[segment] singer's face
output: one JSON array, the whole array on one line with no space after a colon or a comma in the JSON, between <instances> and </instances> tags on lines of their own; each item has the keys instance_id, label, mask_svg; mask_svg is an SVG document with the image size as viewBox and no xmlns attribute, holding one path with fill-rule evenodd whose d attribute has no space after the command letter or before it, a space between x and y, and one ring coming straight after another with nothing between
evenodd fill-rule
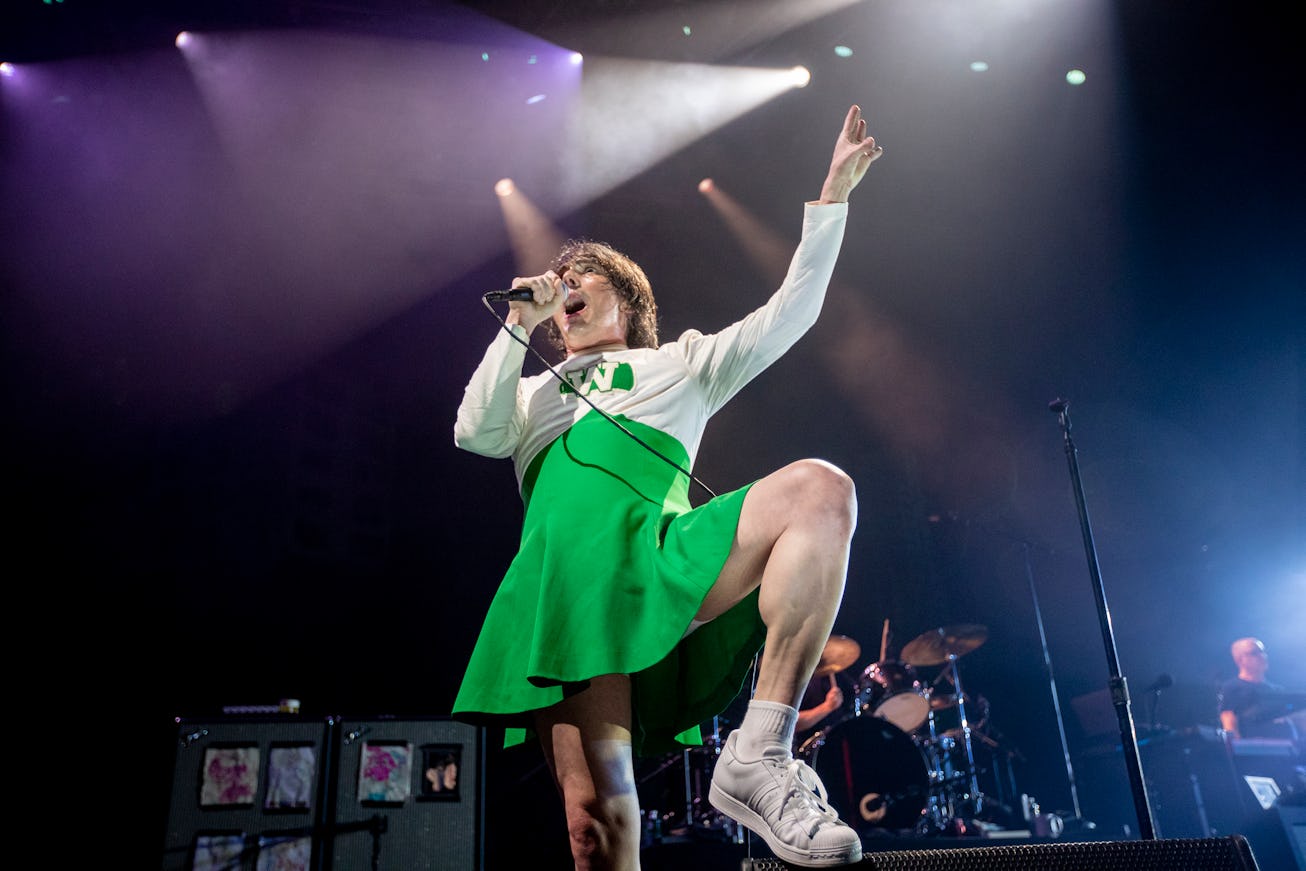
<instances>
[{"instance_id":1,"label":"singer's face","mask_svg":"<svg viewBox=\"0 0 1306 871\"><path fill-rule=\"evenodd\" d=\"M561 277L568 289L568 296L563 309L553 316L568 353L573 354L603 346L616 345L625 347L627 332L627 315L621 304L621 299L607 277L592 264L577 259L564 270Z\"/></svg>"}]
</instances>

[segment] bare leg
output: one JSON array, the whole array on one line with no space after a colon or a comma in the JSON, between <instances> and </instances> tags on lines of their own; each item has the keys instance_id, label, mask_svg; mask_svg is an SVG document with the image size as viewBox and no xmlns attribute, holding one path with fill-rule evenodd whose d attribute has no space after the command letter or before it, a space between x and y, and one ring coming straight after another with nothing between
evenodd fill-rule
<instances>
[{"instance_id":1,"label":"bare leg","mask_svg":"<svg viewBox=\"0 0 1306 871\"><path fill-rule=\"evenodd\" d=\"M754 698L796 706L819 660L841 603L847 570L850 541L856 522L856 499L852 481L842 471L823 461L802 459L756 482L745 497L735 541L720 575L696 617L707 621L729 609L760 584L759 609L767 630Z\"/></svg>"},{"instance_id":2,"label":"bare leg","mask_svg":"<svg viewBox=\"0 0 1306 871\"><path fill-rule=\"evenodd\" d=\"M730 733L714 767L709 797L712 806L761 835L777 856L792 864L821 867L856 863L862 859L860 836L823 801L823 787L812 769L792 756L791 747L800 698L818 662L842 599L850 542L856 519L856 497L850 478L823 461L805 460L790 465L755 483L744 500L735 539L720 576L699 612L698 620L713 619L759 586L759 609L767 631L755 692L741 726Z\"/></svg>"},{"instance_id":3,"label":"bare leg","mask_svg":"<svg viewBox=\"0 0 1306 871\"><path fill-rule=\"evenodd\" d=\"M564 802L571 848L577 871L608 869L615 871L635 871L639 868L640 814L634 779L631 737L631 701L629 676L607 675L595 678L586 690L536 714L535 722L545 756Z\"/></svg>"}]
</instances>

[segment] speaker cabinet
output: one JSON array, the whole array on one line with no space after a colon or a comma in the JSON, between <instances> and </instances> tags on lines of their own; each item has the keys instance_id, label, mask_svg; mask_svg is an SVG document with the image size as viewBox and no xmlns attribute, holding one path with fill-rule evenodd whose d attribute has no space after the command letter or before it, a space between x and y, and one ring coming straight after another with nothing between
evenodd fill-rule
<instances>
[{"instance_id":1,"label":"speaker cabinet","mask_svg":"<svg viewBox=\"0 0 1306 871\"><path fill-rule=\"evenodd\" d=\"M334 724L332 760L338 782L324 845L324 867L344 871L368 868L378 871L473 871L483 866L483 815L484 730L443 718L389 719L341 719Z\"/></svg>"},{"instance_id":2,"label":"speaker cabinet","mask_svg":"<svg viewBox=\"0 0 1306 871\"><path fill-rule=\"evenodd\" d=\"M288 714L177 721L175 758L162 865L165 871L285 867L320 868L321 856L314 839L332 784L322 775L329 750L329 723Z\"/></svg>"},{"instance_id":3,"label":"speaker cabinet","mask_svg":"<svg viewBox=\"0 0 1306 871\"><path fill-rule=\"evenodd\" d=\"M424 871L480 871L483 867L483 826L484 730L444 718L347 718L305 719L295 715L272 714L177 721L175 757L162 864L163 871L335 871Z\"/></svg>"},{"instance_id":4,"label":"speaker cabinet","mask_svg":"<svg viewBox=\"0 0 1306 871\"><path fill-rule=\"evenodd\" d=\"M856 867L886 871L1259 871L1247 843L1239 835L1226 838L1050 843L896 851L868 853ZM745 867L758 871L789 868L777 859L755 860Z\"/></svg>"}]
</instances>

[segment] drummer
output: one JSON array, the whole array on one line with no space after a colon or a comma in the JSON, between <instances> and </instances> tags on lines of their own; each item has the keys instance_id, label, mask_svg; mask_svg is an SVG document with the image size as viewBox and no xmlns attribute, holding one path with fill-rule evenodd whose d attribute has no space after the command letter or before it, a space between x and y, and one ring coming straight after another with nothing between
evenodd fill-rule
<instances>
[{"instance_id":1,"label":"drummer","mask_svg":"<svg viewBox=\"0 0 1306 871\"><path fill-rule=\"evenodd\" d=\"M845 694L832 673L830 676L813 677L807 686L800 704L795 733L795 740L800 744L813 731L843 709Z\"/></svg>"},{"instance_id":2,"label":"drummer","mask_svg":"<svg viewBox=\"0 0 1306 871\"><path fill-rule=\"evenodd\" d=\"M852 638L833 634L827 641L820 660L809 682L799 703L799 711L795 729L794 748L796 753L802 750L812 736L819 730L832 728L843 719L845 694L837 676L856 662L860 655L860 645Z\"/></svg>"}]
</instances>

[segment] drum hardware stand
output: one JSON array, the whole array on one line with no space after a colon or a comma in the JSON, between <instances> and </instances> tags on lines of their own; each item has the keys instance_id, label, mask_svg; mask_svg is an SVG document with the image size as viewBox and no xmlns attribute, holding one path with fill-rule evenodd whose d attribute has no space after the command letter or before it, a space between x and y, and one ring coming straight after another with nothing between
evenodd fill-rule
<instances>
[{"instance_id":1,"label":"drum hardware stand","mask_svg":"<svg viewBox=\"0 0 1306 871\"><path fill-rule=\"evenodd\" d=\"M1029 546L1027 542L1021 542L1023 557L1038 629L1044 665L1048 679L1070 792L1074 819L1076 823L1082 827L1095 827L1083 820L1075 775L1065 729L1063 716L1042 616L1029 556Z\"/></svg>"},{"instance_id":2,"label":"drum hardware stand","mask_svg":"<svg viewBox=\"0 0 1306 871\"><path fill-rule=\"evenodd\" d=\"M712 720L713 727L710 736L705 739L702 747L696 750L686 749L684 753L685 789L686 810L685 815L689 833L704 832L723 837L731 843L743 844L743 830L739 823L718 811L705 801L708 789L700 779L706 772L706 779L710 784L711 770L724 745L721 735L719 716L714 716ZM695 769L692 763L693 753L706 754L712 763L705 771Z\"/></svg>"},{"instance_id":3,"label":"drum hardware stand","mask_svg":"<svg viewBox=\"0 0 1306 871\"><path fill-rule=\"evenodd\" d=\"M1130 785L1142 840L1155 840L1156 831L1147 793L1130 705L1127 682L1120 669L1108 607L1103 586L1077 461L1077 451L1072 440L1068 401L1059 398L1049 403L1049 410L1057 414L1064 438L1064 446L1073 486L1086 556L1093 586L1110 676L1109 687L1117 717Z\"/></svg>"},{"instance_id":4,"label":"drum hardware stand","mask_svg":"<svg viewBox=\"0 0 1306 871\"><path fill-rule=\"evenodd\" d=\"M958 714L960 720L965 757L970 801L973 813L977 815L983 811L983 796L980 792L979 788L973 749L971 730L965 707L965 698L958 667L958 656L951 652L948 657L948 665L951 672L951 679L955 688Z\"/></svg>"}]
</instances>

